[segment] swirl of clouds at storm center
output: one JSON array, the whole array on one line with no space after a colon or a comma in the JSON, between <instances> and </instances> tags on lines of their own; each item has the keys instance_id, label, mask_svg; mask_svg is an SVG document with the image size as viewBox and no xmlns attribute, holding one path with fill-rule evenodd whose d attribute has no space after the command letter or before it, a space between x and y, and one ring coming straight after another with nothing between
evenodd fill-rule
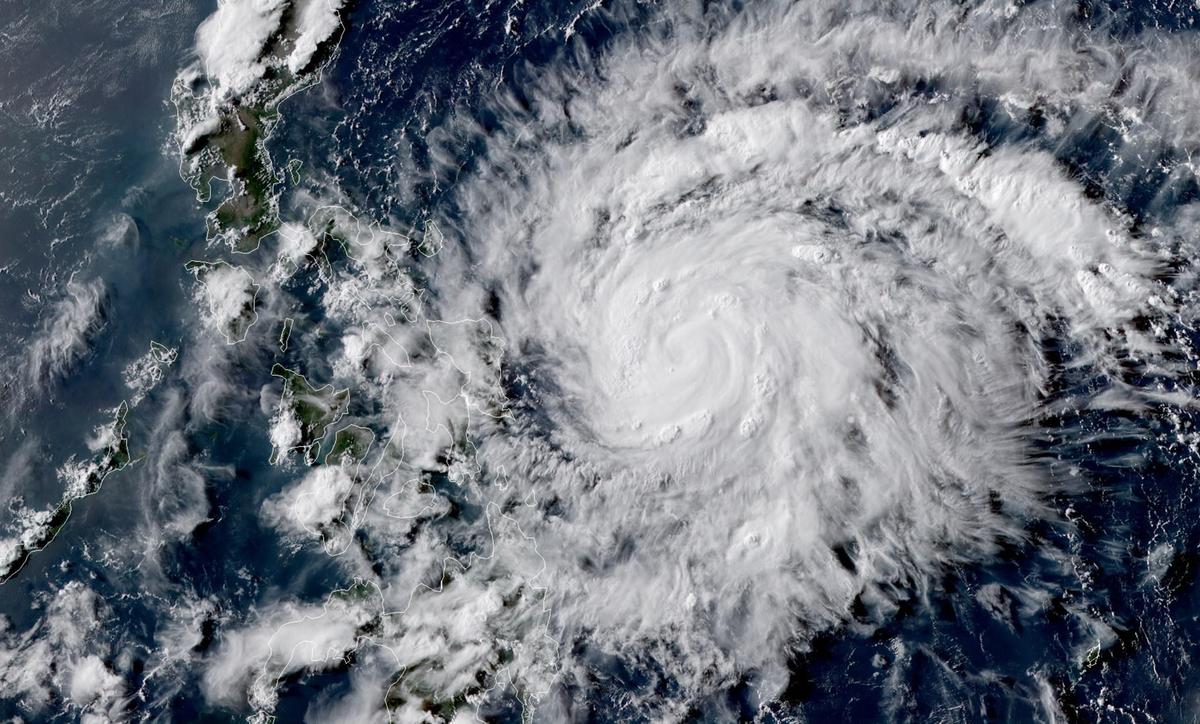
<instances>
[{"instance_id":1,"label":"swirl of clouds at storm center","mask_svg":"<svg viewBox=\"0 0 1200 724\"><path fill-rule=\"evenodd\" d=\"M124 14L114 30L76 40L67 0L47 0L52 13L0 12L13 87L0 86L14 173L0 174L2 244L0 337L7 334L0 397L0 714L2 721L611 722L1037 721L1192 720L1199 709L1200 471L1200 2L1165 0L731 0L487 0L216 0Z\"/></svg>"},{"instance_id":2,"label":"swirl of clouds at storm center","mask_svg":"<svg viewBox=\"0 0 1200 724\"><path fill-rule=\"evenodd\" d=\"M963 593L1016 631L1004 608L1054 611L1075 636L1062 645L1081 661L1119 637L1097 612L1073 545L1075 493L1091 484L1083 455L1127 469L1095 417L1112 415L1122 435L1155 438L1163 428L1136 415L1154 405L1186 407L1194 214L1180 189L1191 166L1175 162L1140 215L1107 194L1116 173L1103 176L1065 162L1062 151L1100 118L1126 125L1111 168L1140 169L1170 148L1196 147L1198 86L1185 71L1192 48L1181 38L1153 33L1126 40L1081 24L1060 8L980 5L896 10L768 3L730 9L603 7L422 128L421 150L374 175L376 160L337 157L343 169L369 161L362 189L316 169L282 202L279 232L262 237L270 258L194 267L222 350L243 339L280 350L269 381L251 392L266 418L271 457L267 464L289 478L255 514L294 548L329 554L341 582L334 592L285 594L225 630L204 668L205 697L226 707L247 700L257 714L285 713L299 674L346 669L351 690L327 713L335 721L382 710L400 721L452 718L473 709L483 719L580 716L584 706L634 719L723 721L790 706L807 657L827 640L870 636L926 604L931 609L954 572L1025 561L1049 571L1042 579L1013 563L1011 594L982 584ZM865 659L889 702L903 697L901 637L878 637L890 649ZM1049 674L1028 668L1025 702L1051 701ZM346 121L347 133L389 137L391 118ZM1052 605L1062 580L1075 574L1081 593ZM200 391L223 389L213 373Z\"/></svg>"},{"instance_id":3,"label":"swirl of clouds at storm center","mask_svg":"<svg viewBox=\"0 0 1200 724\"><path fill-rule=\"evenodd\" d=\"M894 609L891 587L925 588L945 567L987 558L1047 513L1042 502L1055 486L1037 448L1039 416L1063 406L1089 404L1052 385L1042 350L1047 339L1074 350L1079 363L1103 367L1118 355L1152 356L1160 351L1152 333L1114 338L1104 330L1165 313L1170 296L1153 277L1159 262L1128 233L1128 221L1099 205L1044 152L1029 146L988 146L962 130L962 104L917 98L877 119L859 118L804 79L838 63L861 63L860 111L903 79L897 71L873 70L848 24L811 47L795 45L810 21L797 12L742 15L710 37L680 21L666 43L650 35L617 44L593 71L565 61L494 104L500 131L456 128L447 138L481 137L486 157L456 190L456 210L439 221L449 241L431 266L431 286L443 319L486 316L504 347L501 375L482 365L474 380L507 400L505 415L481 418L477 446L482 471L547 563L541 577L565 651L574 636L616 653L632 643L691 696L751 675L767 700L785 684L787 656L825 629ZM959 82L989 85L997 97L1031 80L988 67ZM902 50L885 26L867 29L882 55ZM1035 82L1067 87L1062 70L1047 62ZM971 50L931 35L927 42L950 55Z\"/></svg>"}]
</instances>

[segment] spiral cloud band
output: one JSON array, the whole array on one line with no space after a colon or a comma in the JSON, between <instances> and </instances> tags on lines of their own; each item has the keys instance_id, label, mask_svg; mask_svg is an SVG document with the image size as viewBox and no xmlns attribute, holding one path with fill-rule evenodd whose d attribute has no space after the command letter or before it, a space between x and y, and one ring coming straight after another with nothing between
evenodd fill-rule
<instances>
[{"instance_id":1,"label":"spiral cloud band","mask_svg":"<svg viewBox=\"0 0 1200 724\"><path fill-rule=\"evenodd\" d=\"M577 707L570 692L603 690L591 672L599 659L621 661L654 695L629 695L621 704L640 717L732 716L770 710L795 686L794 662L830 632L881 626L953 570L996 560L1033 540L1033 530L1066 532L1078 523L1065 500L1088 483L1066 454L1099 440L1079 419L1091 413L1126 415L1158 405L1177 412L1190 405L1183 381L1191 362L1189 302L1195 168L1182 161L1200 141L1195 115L1182 112L1200 99L1187 39L1149 30L1126 37L1051 4L755 3L731 12L690 6L596 9L559 51L453 112L430 133L427 163L398 161L406 185L442 189L411 267L396 261L409 239L354 219L334 206L352 195L332 183L293 205L312 215L288 227L267 299L283 298L325 233L341 239L345 259L318 263L317 303L324 328L341 330L332 388L305 384L311 395L347 386L350 412L372 447L339 474L319 472L280 492L263 507L269 524L298 539L319 537L366 588L338 592L322 606L281 605L228 644L208 673L214 698L250 678L250 699L263 712L273 708L280 681L359 650L362 700L379 702L400 719L422 710L421 700L469 702L482 711L518 700L529 716L568 717ZM1111 634L1083 604L1068 611L1079 629ZM1052 717L1054 698L1030 684L1019 693ZM1073 553L1038 532L1046 561L1068 561ZM1050 596L1029 580L1019 597L1030 606ZM240 651L267 649L262 659L239 660Z\"/></svg>"}]
</instances>

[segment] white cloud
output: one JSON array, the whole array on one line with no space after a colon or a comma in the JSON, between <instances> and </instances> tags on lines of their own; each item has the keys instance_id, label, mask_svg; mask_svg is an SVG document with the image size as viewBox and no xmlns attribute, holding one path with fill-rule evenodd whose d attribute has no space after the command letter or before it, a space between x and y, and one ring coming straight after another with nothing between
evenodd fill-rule
<instances>
[{"instance_id":1,"label":"white cloud","mask_svg":"<svg viewBox=\"0 0 1200 724\"><path fill-rule=\"evenodd\" d=\"M271 524L291 533L318 535L323 527L330 525L342 516L344 504L354 485L354 480L345 467L338 465L330 465L314 468L300 481L265 502L263 506L263 514Z\"/></svg>"},{"instance_id":2,"label":"white cloud","mask_svg":"<svg viewBox=\"0 0 1200 724\"><path fill-rule=\"evenodd\" d=\"M233 266L225 262L200 264L193 269L200 283L197 296L202 305L201 314L203 322L212 330L222 335L228 344L235 344L244 340L248 331L257 320L256 304L259 287L246 269Z\"/></svg>"},{"instance_id":3,"label":"white cloud","mask_svg":"<svg viewBox=\"0 0 1200 724\"><path fill-rule=\"evenodd\" d=\"M73 702L80 707L86 707L103 698L115 698L122 689L123 679L110 671L101 659L94 655L87 655L75 664L70 676L69 693Z\"/></svg>"},{"instance_id":4,"label":"white cloud","mask_svg":"<svg viewBox=\"0 0 1200 724\"><path fill-rule=\"evenodd\" d=\"M299 446L303 439L303 432L298 419L292 410L291 406L285 404L280 406L271 421L269 435L274 451L271 459L277 463L285 460L289 452Z\"/></svg>"},{"instance_id":5,"label":"white cloud","mask_svg":"<svg viewBox=\"0 0 1200 724\"><path fill-rule=\"evenodd\" d=\"M27 350L24 366L24 386L19 389L21 396L43 392L48 385L70 373L86 354L95 335L102 327L105 321L106 288L100 279L85 283L73 281L67 285L66 295L52 306L50 315L45 319L41 330L33 339Z\"/></svg>"},{"instance_id":6,"label":"white cloud","mask_svg":"<svg viewBox=\"0 0 1200 724\"><path fill-rule=\"evenodd\" d=\"M108 613L105 604L95 592L78 582L71 582L49 597L44 615L32 628L24 632L11 631L5 621L0 626L0 699L22 702L24 709L32 714L50 714L48 708L55 698L68 699L82 717L109 721L118 717L126 688L124 677L104 661L113 653L103 632Z\"/></svg>"},{"instance_id":7,"label":"white cloud","mask_svg":"<svg viewBox=\"0 0 1200 724\"><path fill-rule=\"evenodd\" d=\"M216 85L219 100L225 100L249 91L261 78L266 69L262 57L267 40L278 31L284 11L288 6L287 0L219 0L217 11L202 23L196 33L196 47L207 75Z\"/></svg>"},{"instance_id":8,"label":"white cloud","mask_svg":"<svg viewBox=\"0 0 1200 724\"><path fill-rule=\"evenodd\" d=\"M292 50L287 59L288 68L294 74L307 68L320 45L330 39L341 26L338 13L343 4L343 0L298 0L295 11L298 17L297 25L299 33Z\"/></svg>"},{"instance_id":9,"label":"white cloud","mask_svg":"<svg viewBox=\"0 0 1200 724\"><path fill-rule=\"evenodd\" d=\"M306 257L316 249L318 244L317 238L307 226L291 222L284 222L277 231L278 247L276 253L276 261L272 271L272 277L276 282L281 282L296 272L305 262Z\"/></svg>"},{"instance_id":10,"label":"white cloud","mask_svg":"<svg viewBox=\"0 0 1200 724\"><path fill-rule=\"evenodd\" d=\"M346 653L357 646L358 629L370 615L369 611L332 600L325 606L306 606L280 605L270 610L268 619L246 628L226 633L216 656L210 661L204 677L204 689L208 700L219 703L236 704L247 696L256 708L270 709L276 700L275 685L278 679L296 671L317 670L340 663Z\"/></svg>"}]
</instances>

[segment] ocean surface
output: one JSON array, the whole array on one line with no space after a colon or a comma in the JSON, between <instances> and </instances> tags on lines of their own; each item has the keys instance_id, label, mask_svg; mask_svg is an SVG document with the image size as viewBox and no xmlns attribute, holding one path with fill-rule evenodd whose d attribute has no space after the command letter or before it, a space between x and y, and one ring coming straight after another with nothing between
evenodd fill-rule
<instances>
[{"instance_id":1,"label":"ocean surface","mask_svg":"<svg viewBox=\"0 0 1200 724\"><path fill-rule=\"evenodd\" d=\"M1200 6L1175 2L458 2L298 0L13 2L0 7L0 694L4 721L683 721L1190 722L1200 720L1200 557L1197 304L1200 215Z\"/></svg>"}]
</instances>

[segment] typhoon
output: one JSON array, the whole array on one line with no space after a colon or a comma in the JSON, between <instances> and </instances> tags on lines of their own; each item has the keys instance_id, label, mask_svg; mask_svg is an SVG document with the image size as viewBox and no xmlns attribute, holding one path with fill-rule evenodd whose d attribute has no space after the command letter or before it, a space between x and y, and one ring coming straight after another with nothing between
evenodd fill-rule
<instances>
[{"instance_id":1,"label":"typhoon","mask_svg":"<svg viewBox=\"0 0 1200 724\"><path fill-rule=\"evenodd\" d=\"M92 456L63 464L63 501L43 511L23 508L0 542L0 576L27 578L81 501L129 478L141 487L127 537L100 535L104 572L57 582L22 631L0 618L0 696L34 719L55 712L112 719L233 715L256 721L1193 721L1200 691L1191 661L1198 635L1196 345L1200 116L1200 9L1145 3L795 1L433 4L326 0L222 0L194 32L194 49L172 84L171 173L200 214L178 270L180 334L123 366L127 397L87 441ZM2 387L20 410L69 381L120 317L121 283L77 278ZM153 224L124 222L123 239Z\"/></svg>"},{"instance_id":2,"label":"typhoon","mask_svg":"<svg viewBox=\"0 0 1200 724\"><path fill-rule=\"evenodd\" d=\"M356 192L331 180L295 206L312 215L280 235L278 256L300 275L316 249L341 248L344 264L323 260L323 327L342 330L333 371L378 411L359 422L384 444L351 465L321 467L263 507L276 529L318 537L358 575L352 590L260 637L270 637L249 697L268 712L285 677L356 650L378 699L392 717L501 716L571 719L592 707L641 719L793 717L798 663L837 632L874 630L936 594L950 573L1041 545L1041 556L1070 560L1071 517L1061 503L1089 481L1067 460L1099 434L1078 419L1091 410L1123 415L1159 403L1189 404L1174 381L1187 370L1189 211L1178 199L1194 190L1194 170L1178 163L1137 206L1067 149L1087 127L1114 118L1120 133L1100 153L1105 170L1195 143L1188 39L1150 33L1121 41L1055 7L755 3L735 10L681 5L596 9L569 28L558 48L446 115L428 133L425 161L397 156L390 198L414 199L416 186L440 189L420 233L395 232L348 211ZM1039 675L1012 689L1043 717L1058 716L1053 688ZM278 457L309 440L288 420L286 393L271 427ZM1038 608L1055 585L1033 581L994 606ZM242 676L231 663L209 672L210 691L227 691ZM1066 614L1081 629L1105 631L1083 604ZM881 709L897 713L904 694L889 690ZM330 640L306 640L308 620ZM379 540L385 554L353 539Z\"/></svg>"},{"instance_id":3,"label":"typhoon","mask_svg":"<svg viewBox=\"0 0 1200 724\"><path fill-rule=\"evenodd\" d=\"M1149 227L1087 186L1085 174L1055 159L1053 145L1104 111L1110 91L1096 76L1116 72L1140 104L1118 111L1176 137L1186 132L1157 89L1159 70L1111 66L1103 49L1088 58L1070 47L1085 40L1048 25L1052 8L879 8L798 3L720 12L673 8L596 57L568 53L492 101L493 128L449 128L441 149L477 143L484 158L457 184L451 209L440 221L453 240L430 267L438 314L486 318L504 345L503 360L473 378L499 377L506 414L476 425L481 494L511 512L547 561L540 578L551 603L562 677L583 675L568 646L628 656L670 682L669 694L638 701L640 714L681 718L720 691L747 683L752 708L769 709L788 683L787 661L822 632L850 622L885 620L908 594L920 597L946 571L1022 543L1033 521L1065 522L1046 502L1078 483L1050 463L1087 431L1061 419L1062 410L1133 408L1163 394L1129 383L1152 368L1176 374L1180 290L1169 273L1170 255L1189 243L1170 228ZM1150 56L1164 62L1184 48L1158 38ZM1009 128L980 128L984 105ZM1115 155L1141 153L1132 129Z\"/></svg>"}]
</instances>

